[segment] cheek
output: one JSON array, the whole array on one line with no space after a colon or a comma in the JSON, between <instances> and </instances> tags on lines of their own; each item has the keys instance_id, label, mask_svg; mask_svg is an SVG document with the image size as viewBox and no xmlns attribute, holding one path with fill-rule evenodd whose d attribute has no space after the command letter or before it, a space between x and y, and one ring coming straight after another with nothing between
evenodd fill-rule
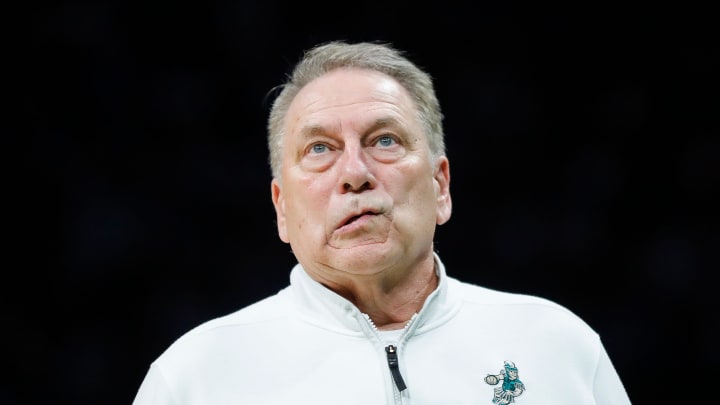
<instances>
[{"instance_id":1,"label":"cheek","mask_svg":"<svg viewBox=\"0 0 720 405\"><path fill-rule=\"evenodd\" d=\"M414 168L409 168L404 171L400 171L396 174L397 180L396 184L400 184L403 191L407 198L409 203L419 208L425 207L429 204L433 204L435 200L436 188L435 183L429 172L429 168L423 167L422 169Z\"/></svg>"},{"instance_id":2,"label":"cheek","mask_svg":"<svg viewBox=\"0 0 720 405\"><path fill-rule=\"evenodd\" d=\"M328 200L328 193L326 188L319 182L312 179L301 178L294 182L292 187L285 196L292 196L292 198L286 199L286 203L288 220L295 225L296 228L302 229L313 223L317 223L318 219L326 215Z\"/></svg>"},{"instance_id":3,"label":"cheek","mask_svg":"<svg viewBox=\"0 0 720 405\"><path fill-rule=\"evenodd\" d=\"M415 228L419 227L423 227L425 222L435 224L436 206L435 187L431 178L424 178L418 181L418 176L416 176L406 174L399 177L396 183L398 187L390 192L393 194L394 204L397 210L396 214L402 215L402 217L407 224Z\"/></svg>"}]
</instances>

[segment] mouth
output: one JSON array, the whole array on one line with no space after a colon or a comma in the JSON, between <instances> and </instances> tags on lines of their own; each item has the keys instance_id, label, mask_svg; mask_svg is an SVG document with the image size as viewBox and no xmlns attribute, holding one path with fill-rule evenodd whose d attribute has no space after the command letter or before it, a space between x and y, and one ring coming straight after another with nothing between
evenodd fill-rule
<instances>
[{"instance_id":1,"label":"mouth","mask_svg":"<svg viewBox=\"0 0 720 405\"><path fill-rule=\"evenodd\" d=\"M363 211L359 213L354 213L346 218L342 221L341 221L337 227L337 229L344 227L351 224L356 221L366 216L373 216L380 215L380 212L372 209L368 209Z\"/></svg>"}]
</instances>

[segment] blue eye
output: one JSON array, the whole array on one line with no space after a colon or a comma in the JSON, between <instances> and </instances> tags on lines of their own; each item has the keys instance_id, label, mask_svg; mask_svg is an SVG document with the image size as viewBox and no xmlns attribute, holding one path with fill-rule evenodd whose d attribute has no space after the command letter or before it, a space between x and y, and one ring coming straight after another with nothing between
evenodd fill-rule
<instances>
[{"instance_id":1,"label":"blue eye","mask_svg":"<svg viewBox=\"0 0 720 405\"><path fill-rule=\"evenodd\" d=\"M327 146L323 144L314 144L311 149L313 153L322 153L326 151L327 150Z\"/></svg>"},{"instance_id":2,"label":"blue eye","mask_svg":"<svg viewBox=\"0 0 720 405\"><path fill-rule=\"evenodd\" d=\"M390 146L394 143L395 143L395 140L390 136L383 136L379 138L377 143L381 146L385 147Z\"/></svg>"}]
</instances>

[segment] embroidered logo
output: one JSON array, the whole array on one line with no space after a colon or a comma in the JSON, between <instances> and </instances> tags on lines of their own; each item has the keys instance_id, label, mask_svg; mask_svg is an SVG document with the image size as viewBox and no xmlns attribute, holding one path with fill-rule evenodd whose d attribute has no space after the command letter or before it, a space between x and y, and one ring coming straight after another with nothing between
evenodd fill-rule
<instances>
[{"instance_id":1,"label":"embroidered logo","mask_svg":"<svg viewBox=\"0 0 720 405\"><path fill-rule=\"evenodd\" d=\"M494 395L491 403L502 405L513 403L515 402L515 398L520 396L525 391L525 387L521 380L519 379L518 370L512 361L504 361L504 368L497 374L488 374L484 379L487 384L492 385L496 385L501 381L502 381L500 386L494 388Z\"/></svg>"}]
</instances>

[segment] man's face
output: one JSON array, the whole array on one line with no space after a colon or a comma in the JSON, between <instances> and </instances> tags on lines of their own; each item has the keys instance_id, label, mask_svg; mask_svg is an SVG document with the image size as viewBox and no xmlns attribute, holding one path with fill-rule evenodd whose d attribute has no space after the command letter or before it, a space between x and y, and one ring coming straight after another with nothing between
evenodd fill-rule
<instances>
[{"instance_id":1,"label":"man's face","mask_svg":"<svg viewBox=\"0 0 720 405\"><path fill-rule=\"evenodd\" d=\"M281 184L273 179L272 192L280 238L290 244L298 260L309 272L330 278L353 274L371 274L416 263L431 253L435 226L448 220L451 212L449 189L449 165L445 156L432 163L427 140L417 116L414 103L401 85L389 76L371 70L339 69L324 75L305 86L294 99L287 113L282 157Z\"/></svg>"}]
</instances>

